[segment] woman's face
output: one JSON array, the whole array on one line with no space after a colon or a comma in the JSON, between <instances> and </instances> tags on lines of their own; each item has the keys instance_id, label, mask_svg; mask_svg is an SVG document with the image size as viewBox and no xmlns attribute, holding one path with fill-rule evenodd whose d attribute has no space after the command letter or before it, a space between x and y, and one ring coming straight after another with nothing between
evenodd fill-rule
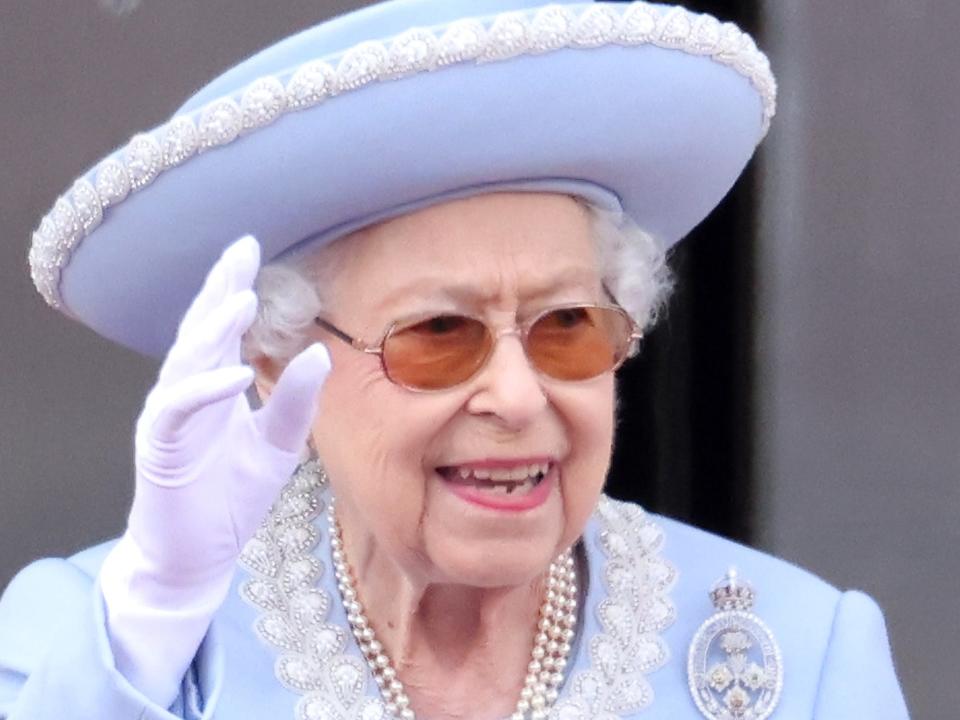
<instances>
[{"instance_id":1,"label":"woman's face","mask_svg":"<svg viewBox=\"0 0 960 720\"><path fill-rule=\"evenodd\" d=\"M317 333L330 351L333 367L323 390L312 437L332 483L341 522L350 545L375 547L418 582L495 587L522 584L539 575L558 552L572 544L581 533L601 491L610 458L614 420L614 374L569 384L541 376L529 365L518 334L501 335L485 367L465 383L441 392L416 393L392 383L383 373L379 356L361 353L323 331ZM329 309L324 318L363 342L375 343L394 321L426 314L457 313L481 317L497 329L511 328L544 308L559 304L605 300L587 212L571 198L554 194L499 193L446 203L373 226L346 239L335 281L324 293ZM547 465L547 476L538 486L528 481L508 493L490 488L484 474Z\"/></svg>"}]
</instances>

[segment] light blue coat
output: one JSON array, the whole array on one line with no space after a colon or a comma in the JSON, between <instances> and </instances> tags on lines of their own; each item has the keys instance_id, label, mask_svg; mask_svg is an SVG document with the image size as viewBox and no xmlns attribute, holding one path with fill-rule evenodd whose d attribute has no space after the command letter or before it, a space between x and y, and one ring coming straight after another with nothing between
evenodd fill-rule
<instances>
[{"instance_id":1,"label":"light blue coat","mask_svg":"<svg viewBox=\"0 0 960 720\"><path fill-rule=\"evenodd\" d=\"M687 649L700 624L715 612L706 592L731 564L757 589L756 615L769 627L781 647L784 671L783 694L771 720L904 720L908 715L894 669L882 616L875 603L861 592L842 592L788 563L671 520L647 515L634 506L603 499L584 535L581 558L587 569L582 615L569 669L555 709L569 713L562 717L682 720L703 718L691 698L686 675ZM0 600L0 720L115 720L292 718L312 698L314 713L323 704L334 718L367 720L378 716L378 692L349 632L330 569L329 548L322 538L312 553L327 567L313 589L333 599L329 613L317 627L340 628L347 645L326 664L317 665L313 695L284 686L275 667L283 652L252 628L271 614L250 602L251 577L269 580L276 567L261 573L240 570L234 588L215 619L172 707L166 710L149 702L116 671L104 628L103 609L96 583L97 570L110 545L93 547L66 560L50 558L33 563L17 575ZM362 668L363 675L348 693L360 690L342 704L329 689L352 668ZM263 569L270 547L251 554L249 545L245 564Z\"/></svg>"}]
</instances>

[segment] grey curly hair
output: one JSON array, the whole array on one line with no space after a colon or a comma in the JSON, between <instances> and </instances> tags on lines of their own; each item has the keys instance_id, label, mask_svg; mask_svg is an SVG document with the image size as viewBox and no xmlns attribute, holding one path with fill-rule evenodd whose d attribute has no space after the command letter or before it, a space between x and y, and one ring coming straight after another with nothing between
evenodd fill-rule
<instances>
[{"instance_id":1,"label":"grey curly hair","mask_svg":"<svg viewBox=\"0 0 960 720\"><path fill-rule=\"evenodd\" d=\"M335 242L308 254L286 255L264 266L258 276L255 288L259 302L256 319L244 337L243 349L246 359L265 357L284 365L309 344L309 336L314 327L314 320L325 307L324 289L336 275L343 260L342 243ZM666 261L666 249L624 213L602 209L585 201L581 201L589 214L599 259L602 281L614 298L643 329L652 325L662 310L673 284L672 276Z\"/></svg>"}]
</instances>

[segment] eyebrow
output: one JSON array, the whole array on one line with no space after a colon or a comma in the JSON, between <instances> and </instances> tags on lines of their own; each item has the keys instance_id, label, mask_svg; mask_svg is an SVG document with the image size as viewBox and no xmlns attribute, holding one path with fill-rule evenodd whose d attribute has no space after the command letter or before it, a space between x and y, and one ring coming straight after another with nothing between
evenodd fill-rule
<instances>
[{"instance_id":1,"label":"eyebrow","mask_svg":"<svg viewBox=\"0 0 960 720\"><path fill-rule=\"evenodd\" d=\"M477 305L495 300L499 292L479 287L466 287L449 283L449 280L441 276L426 276L393 289L381 298L376 306L379 310L400 299L408 297L422 298L426 296L439 299L449 300L456 304ZM521 300L526 301L533 300L561 293L566 290L602 288L598 278L594 271L582 266L576 266L567 269L551 277L549 281L534 285L531 290L523 292Z\"/></svg>"}]
</instances>

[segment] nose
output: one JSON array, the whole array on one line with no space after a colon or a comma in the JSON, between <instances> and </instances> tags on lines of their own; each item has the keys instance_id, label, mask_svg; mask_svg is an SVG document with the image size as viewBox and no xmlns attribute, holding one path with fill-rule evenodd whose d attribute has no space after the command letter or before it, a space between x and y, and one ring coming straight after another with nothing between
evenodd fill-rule
<instances>
[{"instance_id":1,"label":"nose","mask_svg":"<svg viewBox=\"0 0 960 720\"><path fill-rule=\"evenodd\" d=\"M471 413L495 418L507 428L514 430L522 428L531 422L547 405L547 399L540 377L529 362L518 333L502 334L495 344L490 358L476 379L477 386L466 407Z\"/></svg>"}]
</instances>

